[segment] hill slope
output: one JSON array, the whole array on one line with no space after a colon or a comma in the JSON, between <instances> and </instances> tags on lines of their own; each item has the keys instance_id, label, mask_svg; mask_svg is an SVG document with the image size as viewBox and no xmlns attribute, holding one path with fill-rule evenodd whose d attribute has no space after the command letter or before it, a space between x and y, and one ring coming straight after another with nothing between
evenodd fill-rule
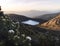
<instances>
[{"instance_id":1,"label":"hill slope","mask_svg":"<svg viewBox=\"0 0 60 46\"><path fill-rule=\"evenodd\" d=\"M40 16L34 17L38 19L49 20L57 16L57 14L60 14L58 13L53 13L49 14L45 14Z\"/></svg>"},{"instance_id":2,"label":"hill slope","mask_svg":"<svg viewBox=\"0 0 60 46\"><path fill-rule=\"evenodd\" d=\"M60 30L60 15L59 13L56 17L50 20L49 21L42 24L41 25L42 29L43 28L54 30Z\"/></svg>"},{"instance_id":3,"label":"hill slope","mask_svg":"<svg viewBox=\"0 0 60 46\"><path fill-rule=\"evenodd\" d=\"M11 19L14 21L19 21L20 22L29 20L33 20L41 23L46 22L46 20L33 18L30 18L23 15L13 14L7 14L10 18Z\"/></svg>"}]
</instances>

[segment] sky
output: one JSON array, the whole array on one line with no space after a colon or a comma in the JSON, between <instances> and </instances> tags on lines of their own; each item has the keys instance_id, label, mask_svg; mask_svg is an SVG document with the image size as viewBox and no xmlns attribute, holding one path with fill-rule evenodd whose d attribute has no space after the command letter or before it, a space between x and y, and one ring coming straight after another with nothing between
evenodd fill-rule
<instances>
[{"instance_id":1,"label":"sky","mask_svg":"<svg viewBox=\"0 0 60 46\"><path fill-rule=\"evenodd\" d=\"M35 10L46 11L50 11L54 10L52 11L56 10L60 10L60 0L0 0L0 5L2 6L2 10L5 11L22 11Z\"/></svg>"}]
</instances>

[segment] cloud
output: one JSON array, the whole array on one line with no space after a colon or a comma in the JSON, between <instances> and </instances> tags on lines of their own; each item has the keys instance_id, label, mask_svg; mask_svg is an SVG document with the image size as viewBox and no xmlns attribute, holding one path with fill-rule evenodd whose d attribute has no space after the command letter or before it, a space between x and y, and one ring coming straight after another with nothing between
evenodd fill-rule
<instances>
[{"instance_id":1,"label":"cloud","mask_svg":"<svg viewBox=\"0 0 60 46\"><path fill-rule=\"evenodd\" d=\"M3 6L3 10L8 10L6 9L11 10L18 10L16 11L22 10L20 11L25 10L58 10L59 9L60 11L60 0L0 0L0 4Z\"/></svg>"},{"instance_id":2,"label":"cloud","mask_svg":"<svg viewBox=\"0 0 60 46\"><path fill-rule=\"evenodd\" d=\"M24 3L24 2L28 3L31 2L29 3L34 2L38 2L42 1L44 1L42 2L47 1L55 3L53 2L59 2L60 0L9 0L12 2L20 2Z\"/></svg>"}]
</instances>

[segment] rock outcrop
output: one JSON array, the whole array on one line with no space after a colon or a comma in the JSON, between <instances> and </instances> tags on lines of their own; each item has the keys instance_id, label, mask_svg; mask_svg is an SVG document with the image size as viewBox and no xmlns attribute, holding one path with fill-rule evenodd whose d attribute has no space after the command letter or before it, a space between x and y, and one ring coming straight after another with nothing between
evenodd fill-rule
<instances>
[{"instance_id":1,"label":"rock outcrop","mask_svg":"<svg viewBox=\"0 0 60 46\"><path fill-rule=\"evenodd\" d=\"M59 13L56 17L40 25L42 28L43 28L54 30L60 30L60 15Z\"/></svg>"}]
</instances>

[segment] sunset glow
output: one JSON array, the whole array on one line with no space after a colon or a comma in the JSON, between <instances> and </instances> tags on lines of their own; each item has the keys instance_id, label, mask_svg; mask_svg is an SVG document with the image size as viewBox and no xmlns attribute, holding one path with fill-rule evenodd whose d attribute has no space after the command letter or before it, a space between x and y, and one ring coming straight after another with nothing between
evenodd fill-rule
<instances>
[{"instance_id":1,"label":"sunset glow","mask_svg":"<svg viewBox=\"0 0 60 46\"><path fill-rule=\"evenodd\" d=\"M2 10L5 11L20 11L33 10L40 10L43 11L41 10L45 11L56 10L60 10L60 0L0 0L0 5L2 6Z\"/></svg>"}]
</instances>

